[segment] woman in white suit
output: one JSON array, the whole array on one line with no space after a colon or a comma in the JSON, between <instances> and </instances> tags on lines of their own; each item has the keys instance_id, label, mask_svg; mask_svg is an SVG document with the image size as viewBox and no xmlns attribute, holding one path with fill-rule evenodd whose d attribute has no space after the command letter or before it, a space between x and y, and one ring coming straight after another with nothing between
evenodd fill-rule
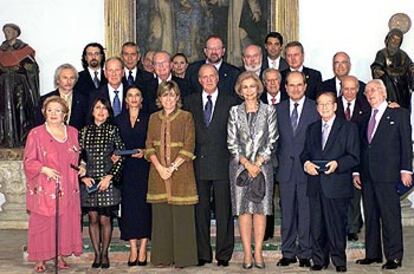
<instances>
[{"instance_id":1,"label":"woman in white suit","mask_svg":"<svg viewBox=\"0 0 414 274\"><path fill-rule=\"evenodd\" d=\"M235 87L236 93L244 99L243 103L231 108L228 124L228 148L232 156L230 164L230 181L232 200L232 214L238 216L239 226L244 252L243 268L248 269L254 266L264 269L265 265L262 254L262 246L266 223L266 215L271 215L273 211L272 207L273 187L273 170L271 156L276 145L278 134L275 107L262 103L259 99L263 90L263 86L258 76L252 72L244 72L238 78ZM254 232L254 257L252 257L251 245L252 228Z\"/></svg>"}]
</instances>

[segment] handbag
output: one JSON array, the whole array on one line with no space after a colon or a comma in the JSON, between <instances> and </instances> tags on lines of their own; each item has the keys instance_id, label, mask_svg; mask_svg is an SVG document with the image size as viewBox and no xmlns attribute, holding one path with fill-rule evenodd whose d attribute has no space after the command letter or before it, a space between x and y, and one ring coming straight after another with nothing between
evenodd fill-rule
<instances>
[{"instance_id":1,"label":"handbag","mask_svg":"<svg viewBox=\"0 0 414 274\"><path fill-rule=\"evenodd\" d=\"M254 178L249 175L247 169L244 169L239 175L236 180L236 185L240 187L247 187L246 192L246 198L250 201L256 203L260 203L263 199L265 195L265 179L263 173L261 172L255 177Z\"/></svg>"}]
</instances>

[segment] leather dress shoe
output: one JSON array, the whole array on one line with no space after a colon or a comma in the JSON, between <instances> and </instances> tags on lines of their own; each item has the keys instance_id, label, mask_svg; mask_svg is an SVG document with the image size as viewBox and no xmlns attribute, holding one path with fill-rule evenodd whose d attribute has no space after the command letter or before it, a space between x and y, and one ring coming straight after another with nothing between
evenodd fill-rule
<instances>
[{"instance_id":1,"label":"leather dress shoe","mask_svg":"<svg viewBox=\"0 0 414 274\"><path fill-rule=\"evenodd\" d=\"M217 266L219 266L228 267L229 265L229 261L225 260L218 260L217 262Z\"/></svg>"},{"instance_id":2,"label":"leather dress shoe","mask_svg":"<svg viewBox=\"0 0 414 274\"><path fill-rule=\"evenodd\" d=\"M348 233L348 236L347 234L348 241L358 241L359 237L358 239L358 234L356 233Z\"/></svg>"},{"instance_id":3,"label":"leather dress shoe","mask_svg":"<svg viewBox=\"0 0 414 274\"><path fill-rule=\"evenodd\" d=\"M289 258L283 257L278 261L277 266L288 266L293 263L296 263L297 261L296 257L292 258Z\"/></svg>"},{"instance_id":4,"label":"leather dress shoe","mask_svg":"<svg viewBox=\"0 0 414 274\"><path fill-rule=\"evenodd\" d=\"M382 264L382 269L397 269L395 268L401 267L401 260L396 259L394 260L387 260L387 261L383 266Z\"/></svg>"},{"instance_id":5,"label":"leather dress shoe","mask_svg":"<svg viewBox=\"0 0 414 274\"><path fill-rule=\"evenodd\" d=\"M311 265L310 260L308 259L299 259L299 267L310 267Z\"/></svg>"},{"instance_id":6,"label":"leather dress shoe","mask_svg":"<svg viewBox=\"0 0 414 274\"><path fill-rule=\"evenodd\" d=\"M316 264L310 267L311 272L312 271L322 271L320 270L325 269L329 266L325 265L318 265Z\"/></svg>"},{"instance_id":7,"label":"leather dress shoe","mask_svg":"<svg viewBox=\"0 0 414 274\"><path fill-rule=\"evenodd\" d=\"M211 261L209 260L199 259L198 262L197 266L203 266L207 263L211 263Z\"/></svg>"},{"instance_id":8,"label":"leather dress shoe","mask_svg":"<svg viewBox=\"0 0 414 274\"><path fill-rule=\"evenodd\" d=\"M336 266L336 272L347 272L347 267L345 266Z\"/></svg>"},{"instance_id":9,"label":"leather dress shoe","mask_svg":"<svg viewBox=\"0 0 414 274\"><path fill-rule=\"evenodd\" d=\"M382 263L382 259L380 258L376 258L372 259L368 258L363 258L365 259L360 259L356 261L356 264L367 265L369 265L373 263Z\"/></svg>"}]
</instances>

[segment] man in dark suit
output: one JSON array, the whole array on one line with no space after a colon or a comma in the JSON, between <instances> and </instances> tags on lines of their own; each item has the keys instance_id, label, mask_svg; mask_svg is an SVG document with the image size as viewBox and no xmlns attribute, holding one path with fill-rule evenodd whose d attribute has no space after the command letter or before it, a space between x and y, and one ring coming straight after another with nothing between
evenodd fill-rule
<instances>
[{"instance_id":1,"label":"man in dark suit","mask_svg":"<svg viewBox=\"0 0 414 274\"><path fill-rule=\"evenodd\" d=\"M289 98L287 94L288 93L284 93L280 92L281 76L280 72L276 69L270 68L268 68L263 71L262 79L263 77L264 91L260 98L261 101L267 104L275 105L279 103L283 100L285 100Z\"/></svg>"},{"instance_id":2,"label":"man in dark suit","mask_svg":"<svg viewBox=\"0 0 414 274\"><path fill-rule=\"evenodd\" d=\"M236 104L235 98L227 91L218 88L219 76L215 66L208 64L203 64L199 71L199 80L202 87L202 92L198 93L194 93L184 99L184 108L192 113L195 121L196 141L195 152L196 158L194 162L199 202L195 207L198 254L199 266L212 262L212 250L210 242L210 227L211 209L210 202L213 197L214 203L214 211L216 219L216 259L219 266L228 266L228 263L232 256L234 245L234 227L233 218L231 210L231 201L229 181L229 161L230 155L227 148L227 123L230 108ZM212 111L208 116L208 108Z\"/></svg>"},{"instance_id":3,"label":"man in dark suit","mask_svg":"<svg viewBox=\"0 0 414 274\"><path fill-rule=\"evenodd\" d=\"M91 105L92 101L98 97L106 98L110 102L114 117L118 116L122 111L126 111L126 106L124 94L126 89L122 82L122 80L124 73L124 68L122 60L118 57L111 57L106 60L104 73L108 81L109 82L105 85L97 92L95 94L90 102Z\"/></svg>"},{"instance_id":4,"label":"man in dark suit","mask_svg":"<svg viewBox=\"0 0 414 274\"><path fill-rule=\"evenodd\" d=\"M204 50L204 54L206 55L206 60L197 61L189 65L188 70L187 68L186 78L191 86L192 92L202 92L202 87L198 80L198 74L200 67L204 64L211 64L215 66L218 71L219 75L219 80L218 87L220 91L227 92L233 95L238 98L235 93L234 88L239 72L238 68L224 61L223 58L226 50L220 37L215 35L212 35L207 38L206 43Z\"/></svg>"},{"instance_id":5,"label":"man in dark suit","mask_svg":"<svg viewBox=\"0 0 414 274\"><path fill-rule=\"evenodd\" d=\"M243 63L243 67L240 68L240 72L249 71L254 72L260 79L262 75L262 60L263 56L262 54L262 50L259 46L255 45L249 45L243 49L243 57L242 55Z\"/></svg>"},{"instance_id":6,"label":"man in dark suit","mask_svg":"<svg viewBox=\"0 0 414 274\"><path fill-rule=\"evenodd\" d=\"M346 272L346 237L347 215L350 200L353 195L352 174L353 168L359 164L359 138L357 126L353 123L335 115L337 107L337 97L335 93L322 91L317 98L317 109L321 119L311 124L307 131L305 145L301 158L305 171L308 175L307 194L309 198L311 215L312 262L311 270L321 270L329 265L330 257L338 272Z\"/></svg>"},{"instance_id":7,"label":"man in dark suit","mask_svg":"<svg viewBox=\"0 0 414 274\"><path fill-rule=\"evenodd\" d=\"M304 49L302 44L298 41L294 41L288 43L285 48L285 55L289 68L281 72L282 76L282 81L281 86L282 92L285 92L285 83L286 77L289 71L298 71L302 72L305 76L306 84L307 87L305 93L306 97L315 101L318 90L319 91L322 81L322 77L320 72L314 69L303 66L304 58Z\"/></svg>"},{"instance_id":8,"label":"man in dark suit","mask_svg":"<svg viewBox=\"0 0 414 274\"><path fill-rule=\"evenodd\" d=\"M401 108L391 108L387 106L387 93L386 88L382 80L376 79L368 82L365 89L365 93L372 110L369 119L364 124L361 131L361 162L358 173L354 173L354 185L362 190L365 219L365 239L366 257L355 262L363 265L382 262L382 246L387 262L381 267L385 269L395 269L401 266L403 255L403 242L401 216L400 198L396 190L396 184L401 182L406 186L412 186L412 154L411 129L408 110Z\"/></svg>"},{"instance_id":9,"label":"man in dark suit","mask_svg":"<svg viewBox=\"0 0 414 274\"><path fill-rule=\"evenodd\" d=\"M158 111L158 107L156 106L156 102L158 85L163 81L167 81L171 80L175 81L178 85L180 89L181 94L181 98L185 98L187 96L192 92L190 87L187 81L183 79L176 77L172 74L172 66L171 57L169 53L165 51L159 51L154 54L153 59L153 64L155 71L156 77L149 80L138 85L143 91L143 111L148 113L152 113Z\"/></svg>"},{"instance_id":10,"label":"man in dark suit","mask_svg":"<svg viewBox=\"0 0 414 274\"><path fill-rule=\"evenodd\" d=\"M281 71L288 69L289 67L285 59L281 55L283 47L283 36L278 32L270 32L265 39L265 46L266 54L263 59L262 68L263 72L266 68L272 68L277 69Z\"/></svg>"},{"instance_id":11,"label":"man in dark suit","mask_svg":"<svg viewBox=\"0 0 414 274\"><path fill-rule=\"evenodd\" d=\"M104 75L103 69L105 61L105 54L103 46L98 43L89 43L84 49L82 55L82 65L84 69L83 71L79 72L78 80L75 86L75 90L85 96L89 100L91 99L90 96L97 92L100 88L106 85L107 81Z\"/></svg>"},{"instance_id":12,"label":"man in dark suit","mask_svg":"<svg viewBox=\"0 0 414 274\"><path fill-rule=\"evenodd\" d=\"M52 96L58 96L64 99L68 105L69 109L68 116L66 122L70 125L80 130L85 126L86 119L88 112L88 102L86 98L81 94L76 91L74 91L74 87L77 80L78 74L76 68L69 64L63 64L56 69L54 78L55 85L57 89L44 95L40 99L40 104L36 112L36 125L44 124L45 119L42 113L41 109L45 100Z\"/></svg>"},{"instance_id":13,"label":"man in dark suit","mask_svg":"<svg viewBox=\"0 0 414 274\"><path fill-rule=\"evenodd\" d=\"M351 63L350 58L348 54L344 52L337 52L333 57L333 61L332 65L333 67L334 77L323 82L322 81L321 90L324 91L330 91L335 92L338 98L341 94L341 84L342 78L348 75L351 69ZM364 97L363 94L365 87L365 83L359 80L358 96Z\"/></svg>"},{"instance_id":14,"label":"man in dark suit","mask_svg":"<svg viewBox=\"0 0 414 274\"><path fill-rule=\"evenodd\" d=\"M124 76L122 80L125 87L129 86L134 85L138 86L146 81L152 80L154 78L152 73L139 69L137 65L141 57L139 49L135 42L127 42L122 45L121 57L125 66L124 71Z\"/></svg>"},{"instance_id":15,"label":"man in dark suit","mask_svg":"<svg viewBox=\"0 0 414 274\"><path fill-rule=\"evenodd\" d=\"M337 98L337 105L336 116L355 123L360 128L366 119L366 117L370 115L370 106L365 96L359 96L359 82L357 78L353 76L346 75L341 78L341 93L342 95ZM350 201L348 213L348 225L347 230L348 236L348 240L353 241L357 241L359 232L362 227L363 223L360 204L361 200L361 191L354 187L354 194L352 200Z\"/></svg>"},{"instance_id":16,"label":"man in dark suit","mask_svg":"<svg viewBox=\"0 0 414 274\"><path fill-rule=\"evenodd\" d=\"M315 102L309 99L305 95L305 91L307 87L305 81L305 76L301 71L288 72L286 80L286 89L290 99L283 101L276 106L279 135L278 146L276 151L278 158L279 166L276 179L279 183L280 190L282 221L281 229L282 243L281 250L283 256L276 265L281 266L287 266L292 263L296 263L298 257L300 267L310 267L310 261L312 250L310 235L310 223L309 200L306 194L307 179L303 170L303 166L299 157L304 147L306 131L309 125L320 118L316 110Z\"/></svg>"}]
</instances>

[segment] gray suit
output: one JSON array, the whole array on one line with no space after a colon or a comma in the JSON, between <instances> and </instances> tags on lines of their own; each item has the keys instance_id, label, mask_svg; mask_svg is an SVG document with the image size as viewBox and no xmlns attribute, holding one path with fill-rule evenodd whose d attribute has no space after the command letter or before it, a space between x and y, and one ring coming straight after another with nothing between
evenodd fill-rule
<instances>
[{"instance_id":1,"label":"gray suit","mask_svg":"<svg viewBox=\"0 0 414 274\"><path fill-rule=\"evenodd\" d=\"M279 163L279 168L277 174L277 180L280 184L280 188L282 219L282 225L281 229L282 237L282 256L291 259L295 258L296 256L300 259L309 259L311 255L310 228L310 217L309 200L306 194L307 178L304 172L300 159L300 155L303 150L304 146L307 127L320 118L316 110L315 102L306 97L295 134L293 132L290 115L290 100L283 101L276 106L279 135L278 147L276 151ZM295 245L298 238L299 246Z\"/></svg>"}]
</instances>

